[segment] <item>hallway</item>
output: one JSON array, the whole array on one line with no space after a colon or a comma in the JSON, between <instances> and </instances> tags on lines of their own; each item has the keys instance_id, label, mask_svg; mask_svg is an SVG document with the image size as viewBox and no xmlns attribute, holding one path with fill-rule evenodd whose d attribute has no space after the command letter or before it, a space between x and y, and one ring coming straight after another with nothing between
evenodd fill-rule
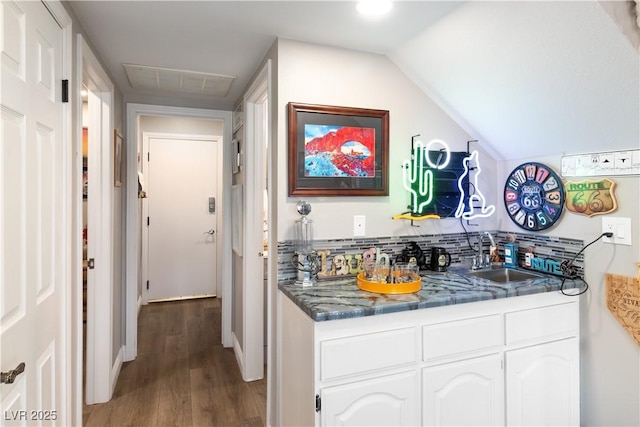
<instances>
[{"instance_id":1,"label":"hallway","mask_svg":"<svg viewBox=\"0 0 640 427\"><path fill-rule=\"evenodd\" d=\"M221 347L221 301L214 298L148 304L141 308L138 326L138 358L123 365L112 400L103 404L83 406L83 425L90 427L117 426L264 426L266 415L266 379L248 383L243 383L233 350Z\"/></svg>"}]
</instances>

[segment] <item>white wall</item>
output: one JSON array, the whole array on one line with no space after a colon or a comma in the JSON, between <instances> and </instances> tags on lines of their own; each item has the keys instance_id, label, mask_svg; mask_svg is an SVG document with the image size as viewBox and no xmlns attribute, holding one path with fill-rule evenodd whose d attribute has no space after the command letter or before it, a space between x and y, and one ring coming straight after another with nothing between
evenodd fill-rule
<instances>
[{"instance_id":1,"label":"white wall","mask_svg":"<svg viewBox=\"0 0 640 427\"><path fill-rule=\"evenodd\" d=\"M139 144L142 144L142 132L191 134L198 135L223 135L223 124L221 120L201 119L183 117L148 116L142 116L140 119L139 134ZM141 145L139 148L141 152Z\"/></svg>"},{"instance_id":2,"label":"white wall","mask_svg":"<svg viewBox=\"0 0 640 427\"><path fill-rule=\"evenodd\" d=\"M591 288L581 299L581 424L595 426L625 426L640 425L640 350L634 340L618 323L606 307L604 273L612 273L632 277L637 275L636 263L640 258L640 176L609 177L616 182L616 194L618 202L618 210L609 216L631 217L633 246L615 245L597 242L584 251L585 278ZM584 240L586 245L602 233L601 225L602 215L588 217L565 210L555 226L540 233ZM512 170L526 160L503 161L499 166L498 182L503 183ZM521 231L509 218L503 206L498 209L499 229L510 231ZM546 164L559 173L561 169L561 153L543 158L525 159ZM636 142L628 142L629 149L633 147ZM498 187L499 198L504 184Z\"/></svg>"},{"instance_id":3,"label":"white wall","mask_svg":"<svg viewBox=\"0 0 640 427\"><path fill-rule=\"evenodd\" d=\"M456 219L421 221L421 228L410 227L408 221L392 220L393 215L406 211L409 199L402 183L402 161L410 158L411 136L419 133L424 143L436 138L446 141L453 151L466 151L466 141L476 139L464 131L384 56L309 44L281 39L279 43L278 94L277 186L278 217L277 228L278 241L293 239L293 222L299 217L294 204L303 197L288 197L287 174L287 103L292 102L390 110L389 197L304 197L311 202L315 237L321 239L353 237L353 215L366 215L366 237L374 237L446 233L463 231ZM481 162L485 170L495 170L495 160L481 151ZM483 173L485 188L495 188L495 179L491 173ZM494 219L478 221L483 229L495 229Z\"/></svg>"}]
</instances>

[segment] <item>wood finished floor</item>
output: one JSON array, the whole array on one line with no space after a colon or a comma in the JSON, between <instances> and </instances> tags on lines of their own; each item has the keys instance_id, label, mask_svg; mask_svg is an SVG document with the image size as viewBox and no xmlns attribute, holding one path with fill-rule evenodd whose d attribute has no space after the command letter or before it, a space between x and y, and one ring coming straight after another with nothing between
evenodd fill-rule
<instances>
[{"instance_id":1,"label":"wood finished floor","mask_svg":"<svg viewBox=\"0 0 640 427\"><path fill-rule=\"evenodd\" d=\"M90 427L101 426L264 426L266 415L266 379L248 383L243 381L232 349L223 348L221 344L221 311L219 298L156 303L141 307L138 325L138 356L135 361L124 363L111 401L103 404L85 405L83 409L83 425Z\"/></svg>"}]
</instances>

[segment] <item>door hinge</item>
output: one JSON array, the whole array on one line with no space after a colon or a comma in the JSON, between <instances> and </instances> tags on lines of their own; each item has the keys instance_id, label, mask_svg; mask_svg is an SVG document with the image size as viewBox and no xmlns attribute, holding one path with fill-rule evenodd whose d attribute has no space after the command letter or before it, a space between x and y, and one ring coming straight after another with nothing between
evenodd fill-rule
<instances>
[{"instance_id":1,"label":"door hinge","mask_svg":"<svg viewBox=\"0 0 640 427\"><path fill-rule=\"evenodd\" d=\"M150 161L150 152L147 153L148 161Z\"/></svg>"},{"instance_id":2,"label":"door hinge","mask_svg":"<svg viewBox=\"0 0 640 427\"><path fill-rule=\"evenodd\" d=\"M315 410L316 412L320 412L321 408L321 397L317 394L316 393L315 400Z\"/></svg>"},{"instance_id":3,"label":"door hinge","mask_svg":"<svg viewBox=\"0 0 640 427\"><path fill-rule=\"evenodd\" d=\"M150 217L147 217L147 226L151 225L150 224Z\"/></svg>"},{"instance_id":4,"label":"door hinge","mask_svg":"<svg viewBox=\"0 0 640 427\"><path fill-rule=\"evenodd\" d=\"M63 104L64 103L68 103L69 101L69 80L65 79L63 80L62 81L62 91L61 95Z\"/></svg>"},{"instance_id":5,"label":"door hinge","mask_svg":"<svg viewBox=\"0 0 640 427\"><path fill-rule=\"evenodd\" d=\"M91 259L88 259L87 268L90 269L94 269L95 267L95 260L93 258L89 258Z\"/></svg>"},{"instance_id":6,"label":"door hinge","mask_svg":"<svg viewBox=\"0 0 640 427\"><path fill-rule=\"evenodd\" d=\"M149 290L149 280L147 280L146 285L146 289Z\"/></svg>"}]
</instances>

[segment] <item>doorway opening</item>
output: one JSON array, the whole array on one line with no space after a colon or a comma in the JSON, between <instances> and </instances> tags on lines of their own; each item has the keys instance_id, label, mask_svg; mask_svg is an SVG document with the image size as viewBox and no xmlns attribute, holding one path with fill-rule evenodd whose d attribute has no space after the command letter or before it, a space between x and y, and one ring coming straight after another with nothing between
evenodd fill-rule
<instances>
[{"instance_id":1,"label":"doorway opening","mask_svg":"<svg viewBox=\"0 0 640 427\"><path fill-rule=\"evenodd\" d=\"M230 292L230 268L223 260L227 259L230 248L230 236L227 232L230 211L228 186L230 171L226 159L231 150L226 147L231 140L231 112L140 104L127 104L127 139L132 142L127 145L126 159L127 195L126 228L131 231L126 234L126 327L125 361L135 360L137 354L138 332L138 314L144 301L143 288L146 293L146 279L143 283L142 247L142 233L147 220L143 215L143 201L139 194L145 194L146 178L143 169L143 132L183 134L191 132L200 135L216 135L220 142L217 146L217 192L215 204L216 214L215 242L217 267L216 272L216 295L221 298L222 314L222 345L230 348L229 330L230 326L230 298L225 298ZM217 127L212 130L202 131L185 124L185 120L199 125L205 122ZM205 209L209 207L207 199ZM211 228L199 232L208 232Z\"/></svg>"},{"instance_id":2,"label":"doorway opening","mask_svg":"<svg viewBox=\"0 0 640 427\"><path fill-rule=\"evenodd\" d=\"M86 103L80 98L83 108L78 108L78 130L82 142L86 141L86 148L78 147L77 165L79 194L75 215L78 236L87 235L85 252L84 237L79 242L78 265L82 267L82 279L76 287L78 320L76 332L77 336L76 358L75 371L78 386L85 384L77 390L82 402L88 404L109 401L122 363L121 329L114 326L114 319L121 319L120 304L113 301L120 293L117 286L120 282L114 275L114 217L115 196L114 183L114 118L113 109L114 87L97 59L82 36L77 35L78 71L79 79L77 89L79 95L86 89ZM86 294L86 311L84 308Z\"/></svg>"}]
</instances>

